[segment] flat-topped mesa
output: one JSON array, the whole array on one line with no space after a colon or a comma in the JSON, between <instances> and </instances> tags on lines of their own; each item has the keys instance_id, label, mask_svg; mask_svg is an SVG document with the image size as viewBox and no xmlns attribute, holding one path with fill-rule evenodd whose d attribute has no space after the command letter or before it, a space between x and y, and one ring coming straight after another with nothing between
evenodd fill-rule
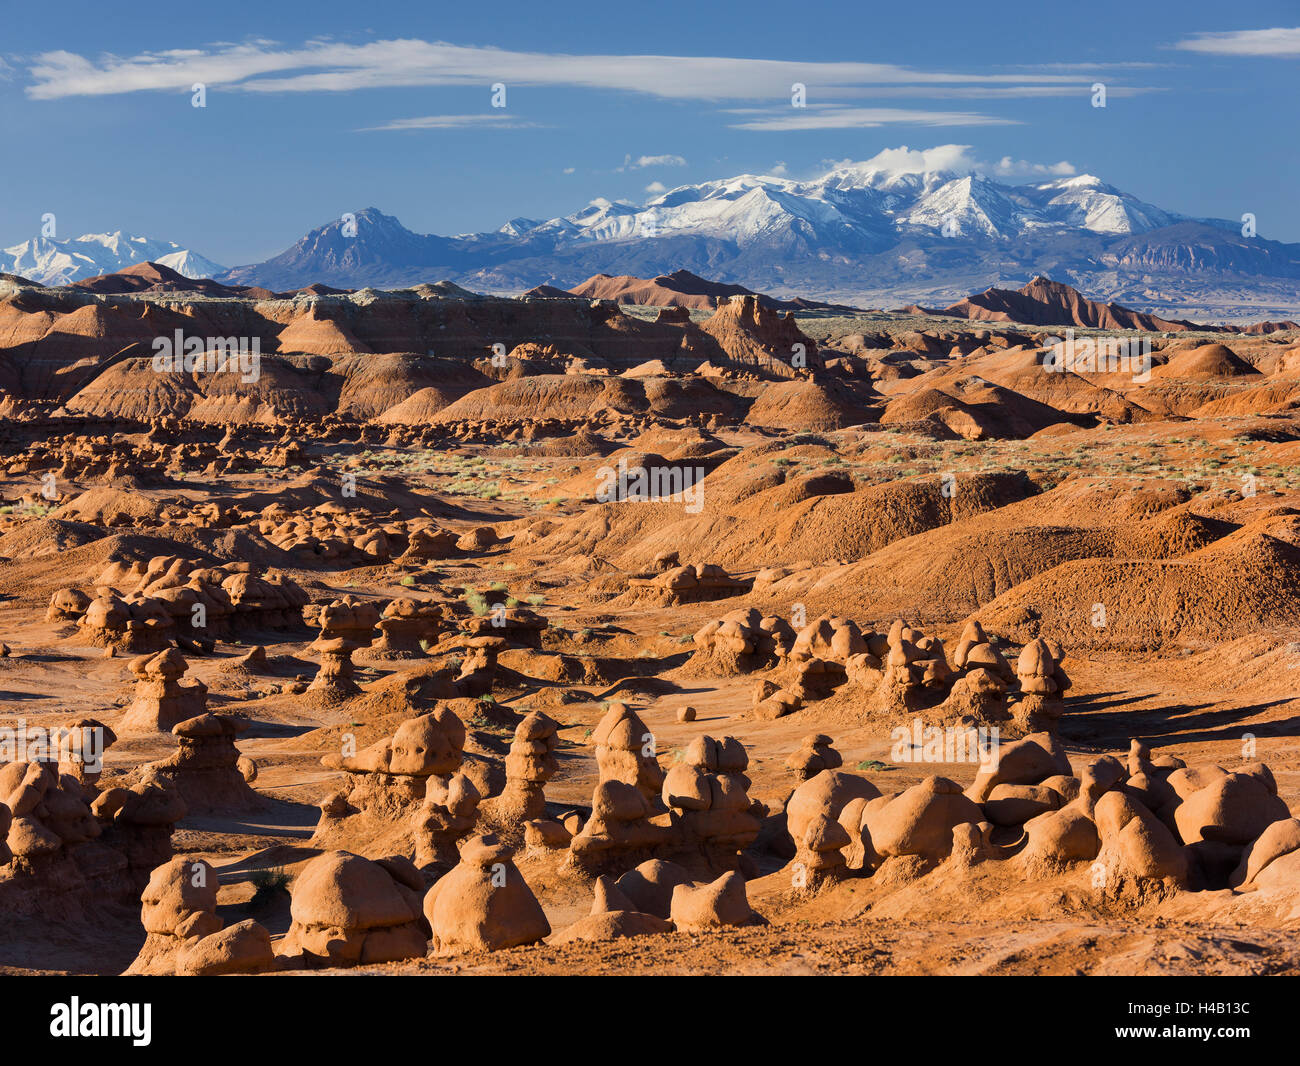
<instances>
[{"instance_id":1,"label":"flat-topped mesa","mask_svg":"<svg viewBox=\"0 0 1300 1066\"><path fill-rule=\"evenodd\" d=\"M372 643L376 626L380 620L380 613L372 603L354 601L350 595L326 605L310 605L303 610L304 620L311 626L320 630L320 635L309 647L320 655L321 667L307 690L331 700L343 700L359 694L361 690L354 680L353 652Z\"/></svg>"},{"instance_id":2,"label":"flat-topped mesa","mask_svg":"<svg viewBox=\"0 0 1300 1066\"><path fill-rule=\"evenodd\" d=\"M954 664L959 675L954 682L944 705L946 712L959 720L969 719L973 724L1002 722L1011 718L1007 706L1007 692L1016 679L1015 673L996 646L990 641L977 620L971 620L964 629L954 654Z\"/></svg>"},{"instance_id":3,"label":"flat-topped mesa","mask_svg":"<svg viewBox=\"0 0 1300 1066\"><path fill-rule=\"evenodd\" d=\"M1073 683L1060 665L1064 655L1059 646L1042 638L1036 638L1023 648L1016 665L1016 673L1020 683L1020 696L1011 709L1016 722L1027 731L1034 732L1054 729L1064 711L1064 694Z\"/></svg>"},{"instance_id":4,"label":"flat-topped mesa","mask_svg":"<svg viewBox=\"0 0 1300 1066\"><path fill-rule=\"evenodd\" d=\"M519 723L505 760L506 783L504 791L483 804L481 818L484 825L491 827L507 842L523 838L525 823L545 818L545 784L559 770L555 752L558 745L558 724L542 712L531 712Z\"/></svg>"},{"instance_id":5,"label":"flat-topped mesa","mask_svg":"<svg viewBox=\"0 0 1300 1066\"><path fill-rule=\"evenodd\" d=\"M719 669L728 674L753 672L774 665L788 657L793 647L796 635L794 629L782 618L762 615L756 608L740 608L704 625L692 636L696 650L690 663L699 668Z\"/></svg>"},{"instance_id":6,"label":"flat-topped mesa","mask_svg":"<svg viewBox=\"0 0 1300 1066\"><path fill-rule=\"evenodd\" d=\"M211 975L265 972L275 968L276 962L268 931L252 919L225 928L217 912L218 874L208 862L192 855L177 856L154 870L141 896L141 921L146 933L145 942L124 975Z\"/></svg>"},{"instance_id":7,"label":"flat-topped mesa","mask_svg":"<svg viewBox=\"0 0 1300 1066\"><path fill-rule=\"evenodd\" d=\"M435 603L418 601L408 598L397 598L387 605L377 626L380 632L379 638L370 646L367 653L370 658L392 660L420 658L427 656L427 648L436 642L443 619L443 608Z\"/></svg>"},{"instance_id":8,"label":"flat-topped mesa","mask_svg":"<svg viewBox=\"0 0 1300 1066\"><path fill-rule=\"evenodd\" d=\"M266 800L249 786L258 772L252 760L240 755L234 738L249 728L249 721L221 714L205 713L177 724L172 730L178 741L178 750L167 759L144 766L136 774L141 781L154 782L164 780L175 787L192 813L258 810L266 807Z\"/></svg>"},{"instance_id":9,"label":"flat-topped mesa","mask_svg":"<svg viewBox=\"0 0 1300 1066\"><path fill-rule=\"evenodd\" d=\"M912 714L932 701L933 694L947 683L953 673L945 657L942 642L908 626L899 618L892 626L887 637L888 652L877 694L877 703L886 711Z\"/></svg>"},{"instance_id":10,"label":"flat-topped mesa","mask_svg":"<svg viewBox=\"0 0 1300 1066\"><path fill-rule=\"evenodd\" d=\"M129 662L128 667L137 680L134 700L128 707L118 727L124 733L169 732L179 723L206 713L207 701L207 686L195 679L183 684L182 679L188 668L185 657L174 647L164 651L138 656Z\"/></svg>"},{"instance_id":11,"label":"flat-topped mesa","mask_svg":"<svg viewBox=\"0 0 1300 1066\"><path fill-rule=\"evenodd\" d=\"M721 567L715 564L688 565L671 568L652 577L629 579L629 595L634 602L647 602L662 606L671 606L729 598L744 594L752 588L753 578L734 578Z\"/></svg>"},{"instance_id":12,"label":"flat-topped mesa","mask_svg":"<svg viewBox=\"0 0 1300 1066\"><path fill-rule=\"evenodd\" d=\"M425 885L423 877L408 858L389 856L373 861L345 851L326 851L306 864L292 883L290 911L292 922L279 952L296 966L323 967L370 965L423 957L429 948L421 908Z\"/></svg>"},{"instance_id":13,"label":"flat-topped mesa","mask_svg":"<svg viewBox=\"0 0 1300 1066\"><path fill-rule=\"evenodd\" d=\"M748 797L750 779L743 773L748 767L748 756L743 745L732 736L717 740L708 736L699 736L686 748L682 759L671 768L663 780L662 799L672 814L671 829L684 851L680 861L687 866L702 865L711 873L738 868L741 862L741 852L755 841L767 812L765 807Z\"/></svg>"},{"instance_id":14,"label":"flat-topped mesa","mask_svg":"<svg viewBox=\"0 0 1300 1066\"><path fill-rule=\"evenodd\" d=\"M439 706L429 713L401 722L392 737L385 738L358 752L324 756L322 765L346 772L348 784L321 802L321 817L311 843L317 847L346 845L351 849L372 854L385 854L417 846L427 858L423 865L448 857L446 849L473 827L464 825L466 817L476 817L480 792L461 772L466 734L460 718L446 706Z\"/></svg>"}]
</instances>

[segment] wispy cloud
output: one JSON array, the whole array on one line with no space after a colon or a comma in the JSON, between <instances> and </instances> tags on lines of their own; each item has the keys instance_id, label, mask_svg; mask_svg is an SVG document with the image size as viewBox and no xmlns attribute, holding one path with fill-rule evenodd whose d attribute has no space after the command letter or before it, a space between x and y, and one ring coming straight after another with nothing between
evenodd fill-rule
<instances>
[{"instance_id":1,"label":"wispy cloud","mask_svg":"<svg viewBox=\"0 0 1300 1066\"><path fill-rule=\"evenodd\" d=\"M1273 28L1257 30L1245 30L1211 33L1200 33L1176 43L1174 47L1181 50L1227 56L1266 57L1300 57L1300 28Z\"/></svg>"},{"instance_id":2,"label":"wispy cloud","mask_svg":"<svg viewBox=\"0 0 1300 1066\"><path fill-rule=\"evenodd\" d=\"M926 86L910 85L845 88L837 91L837 96L844 98L868 96L873 98L896 97L913 97L931 100L948 99L989 99L1090 97L1096 75L1085 78L1071 78L1069 84L989 86ZM1167 91L1162 88L1121 85L1107 82L1108 95L1114 97L1141 95L1147 93Z\"/></svg>"},{"instance_id":3,"label":"wispy cloud","mask_svg":"<svg viewBox=\"0 0 1300 1066\"><path fill-rule=\"evenodd\" d=\"M932 111L919 109L883 108L856 108L841 106L826 106L813 108L774 110L757 117L732 124L732 128L765 131L778 131L874 128L894 124L905 124L931 126L978 126L1019 124L1016 120L991 116L973 112Z\"/></svg>"},{"instance_id":4,"label":"wispy cloud","mask_svg":"<svg viewBox=\"0 0 1300 1066\"><path fill-rule=\"evenodd\" d=\"M662 182L654 181L647 185L644 191L653 194L659 194L667 191L667 187Z\"/></svg>"},{"instance_id":5,"label":"wispy cloud","mask_svg":"<svg viewBox=\"0 0 1300 1066\"><path fill-rule=\"evenodd\" d=\"M653 155L643 155L634 160L629 154L625 156L624 165L618 170L637 169L649 167L676 166L686 166L687 162L683 156L673 154Z\"/></svg>"},{"instance_id":6,"label":"wispy cloud","mask_svg":"<svg viewBox=\"0 0 1300 1066\"><path fill-rule=\"evenodd\" d=\"M391 120L381 125L360 128L357 132L482 128L511 129L540 128L540 124L517 119L500 112L486 112L481 114L425 116Z\"/></svg>"},{"instance_id":7,"label":"wispy cloud","mask_svg":"<svg viewBox=\"0 0 1300 1066\"><path fill-rule=\"evenodd\" d=\"M792 84L804 84L810 94L867 85L994 85L1077 81L1077 76L1054 74L981 74L915 70L891 64L855 62L809 62L716 57L656 55L571 55L513 51L414 39L400 39L353 44L318 40L290 49L266 41L141 53L127 58L110 54L92 58L67 51L44 52L29 62L27 94L36 100L153 91L189 91L194 82L248 92L339 92L370 88L452 85L488 87L494 81L527 86L562 86L642 93L670 99L773 99L790 95Z\"/></svg>"},{"instance_id":8,"label":"wispy cloud","mask_svg":"<svg viewBox=\"0 0 1300 1066\"><path fill-rule=\"evenodd\" d=\"M1073 164L1063 161L1052 164L1042 164L1012 159L1009 155L994 163L982 161L972 154L973 150L971 145L946 144L923 149L911 149L905 146L883 150L865 161L842 160L823 160L823 164L831 170L841 169L876 170L893 176L939 172L957 174L980 173L1002 177L1064 177L1076 175L1077 169Z\"/></svg>"}]
</instances>

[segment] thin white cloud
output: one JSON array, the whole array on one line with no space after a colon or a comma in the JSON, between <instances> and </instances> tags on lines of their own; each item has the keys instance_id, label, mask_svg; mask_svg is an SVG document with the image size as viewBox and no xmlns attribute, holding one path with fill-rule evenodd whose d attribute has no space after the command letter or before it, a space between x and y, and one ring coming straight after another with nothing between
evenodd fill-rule
<instances>
[{"instance_id":1,"label":"thin white cloud","mask_svg":"<svg viewBox=\"0 0 1300 1066\"><path fill-rule=\"evenodd\" d=\"M1111 69L1154 69L1171 67L1176 65L1171 63L1143 61L1131 62L1066 62L1011 64L1007 65L1017 69L1036 70L1076 71L1083 72Z\"/></svg>"},{"instance_id":2,"label":"thin white cloud","mask_svg":"<svg viewBox=\"0 0 1300 1066\"><path fill-rule=\"evenodd\" d=\"M1000 118L971 112L932 111L920 109L827 107L823 108L790 109L771 112L763 116L732 124L732 128L765 131L874 128L892 124L907 124L933 126L978 126L1019 124L1016 120Z\"/></svg>"},{"instance_id":3,"label":"thin white cloud","mask_svg":"<svg viewBox=\"0 0 1300 1066\"><path fill-rule=\"evenodd\" d=\"M983 162L974 156L970 145L945 144L925 149L911 149L905 146L883 150L869 159L860 162L851 160L823 161L831 170L843 169L876 170L894 176L940 172L960 174L979 173L1001 177L1029 176L1034 177L1063 177L1077 174L1074 164L1064 161L1052 164L1038 164L1005 156L995 163Z\"/></svg>"},{"instance_id":4,"label":"thin white cloud","mask_svg":"<svg viewBox=\"0 0 1300 1066\"><path fill-rule=\"evenodd\" d=\"M1065 177L1077 175L1077 168L1066 160L1051 164L1039 164L1021 160L1014 160L1009 156L1005 156L990 168L977 167L982 170L986 169L993 174L1004 177L1021 176Z\"/></svg>"},{"instance_id":5,"label":"thin white cloud","mask_svg":"<svg viewBox=\"0 0 1300 1066\"><path fill-rule=\"evenodd\" d=\"M644 191L651 194L659 194L667 191L667 186L657 180L647 185Z\"/></svg>"},{"instance_id":6,"label":"thin white cloud","mask_svg":"<svg viewBox=\"0 0 1300 1066\"><path fill-rule=\"evenodd\" d=\"M629 155L625 159L625 167L632 169L637 169L655 166L687 166L687 161L682 156L673 154L664 154L662 155L642 155L633 161Z\"/></svg>"},{"instance_id":7,"label":"thin white cloud","mask_svg":"<svg viewBox=\"0 0 1300 1066\"><path fill-rule=\"evenodd\" d=\"M30 62L28 95L36 99L106 95L148 91L189 91L194 82L248 92L340 92L367 88L444 85L481 86L486 94L491 83L501 81L512 86L563 86L643 93L673 99L772 99L790 95L795 82L805 86L810 97L861 85L983 85L1067 82L1078 78L1059 74L970 74L942 71L921 71L890 64L855 62L807 62L695 56L633 55L569 55L511 51L413 39L397 39L354 44L316 40L292 49L261 41L208 49L177 49L125 57L108 54L93 59L68 51L46 51Z\"/></svg>"},{"instance_id":8,"label":"thin white cloud","mask_svg":"<svg viewBox=\"0 0 1300 1066\"><path fill-rule=\"evenodd\" d=\"M1072 84L993 86L947 86L937 87L912 85L848 88L837 91L840 97L847 98L868 96L873 98L896 97L913 97L929 99L993 99L1090 97L1095 78L1091 76L1083 80L1075 80ZM1168 91L1157 87L1142 87L1114 84L1107 82L1109 96L1135 96L1147 93Z\"/></svg>"},{"instance_id":9,"label":"thin white cloud","mask_svg":"<svg viewBox=\"0 0 1300 1066\"><path fill-rule=\"evenodd\" d=\"M1200 33L1176 43L1174 47L1181 50L1215 55L1255 57L1300 57L1300 28L1273 28L1257 30L1244 30L1214 33Z\"/></svg>"},{"instance_id":10,"label":"thin white cloud","mask_svg":"<svg viewBox=\"0 0 1300 1066\"><path fill-rule=\"evenodd\" d=\"M361 128L357 132L479 128L514 129L538 128L539 124L516 119L508 115L498 112L466 115L445 115L425 116L391 120L381 125Z\"/></svg>"}]
</instances>

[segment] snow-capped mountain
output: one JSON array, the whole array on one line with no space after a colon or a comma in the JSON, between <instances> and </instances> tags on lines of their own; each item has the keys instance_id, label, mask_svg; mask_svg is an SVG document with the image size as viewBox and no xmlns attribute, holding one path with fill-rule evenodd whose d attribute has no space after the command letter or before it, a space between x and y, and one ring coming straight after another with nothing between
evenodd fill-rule
<instances>
[{"instance_id":1,"label":"snow-capped mountain","mask_svg":"<svg viewBox=\"0 0 1300 1066\"><path fill-rule=\"evenodd\" d=\"M601 198L570 214L543 220L515 217L495 231L443 237L416 234L373 207L354 213L355 231L338 220L315 229L291 248L266 262L232 269L217 280L284 290L317 282L340 287L400 287L446 279L476 291L519 292L542 284L569 288L598 273L650 277L680 269L778 296L795 295L861 305L951 302L983 287L1020 285L1040 274L1070 282L1093 296L1168 313L1194 308L1229 315L1235 306L1288 315L1300 308L1300 246L1243 236L1235 222L1188 218L1147 203L1088 174L1012 185L977 172L903 172L867 163L843 163L809 180L750 174L680 186L639 204Z\"/></svg>"},{"instance_id":2,"label":"snow-capped mountain","mask_svg":"<svg viewBox=\"0 0 1300 1066\"><path fill-rule=\"evenodd\" d=\"M116 271L135 264L148 261L160 263L189 278L210 278L225 271L224 267L175 243L128 235L118 231L104 234L88 234L64 240L40 236L4 249L0 256L0 272L15 274L45 285L56 286Z\"/></svg>"},{"instance_id":3,"label":"snow-capped mountain","mask_svg":"<svg viewBox=\"0 0 1300 1066\"><path fill-rule=\"evenodd\" d=\"M955 175L941 173L903 174L849 166L837 168L812 181L749 175L679 187L655 197L641 207L622 201L595 200L580 212L527 227L526 220L515 219L500 231L519 237L551 235L577 240L607 241L646 236L690 235L727 239L742 246L790 230L845 239L853 235L872 241L884 234L903 235L911 231L1007 239L1047 230L1082 231L1105 235L1137 234L1183 219L1086 175L1012 187L977 174Z\"/></svg>"}]
</instances>

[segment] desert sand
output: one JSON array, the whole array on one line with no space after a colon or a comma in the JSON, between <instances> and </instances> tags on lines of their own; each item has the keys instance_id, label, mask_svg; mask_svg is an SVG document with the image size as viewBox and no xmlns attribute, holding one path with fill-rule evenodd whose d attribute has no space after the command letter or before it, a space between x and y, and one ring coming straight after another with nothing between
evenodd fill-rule
<instances>
[{"instance_id":1,"label":"desert sand","mask_svg":"<svg viewBox=\"0 0 1300 1066\"><path fill-rule=\"evenodd\" d=\"M483 297L444 284L384 293L232 289L149 265L55 290L7 279L0 294L0 736L0 973L265 974L277 973L1300 974L1300 333L1289 322L1233 332L1120 314L1054 285L935 313L781 309L744 292L655 305L664 278L592 299L549 289L523 298ZM1147 366L1048 358L1067 326L1081 339L1146 343ZM159 360L159 340L200 338L188 362Z\"/></svg>"}]
</instances>

